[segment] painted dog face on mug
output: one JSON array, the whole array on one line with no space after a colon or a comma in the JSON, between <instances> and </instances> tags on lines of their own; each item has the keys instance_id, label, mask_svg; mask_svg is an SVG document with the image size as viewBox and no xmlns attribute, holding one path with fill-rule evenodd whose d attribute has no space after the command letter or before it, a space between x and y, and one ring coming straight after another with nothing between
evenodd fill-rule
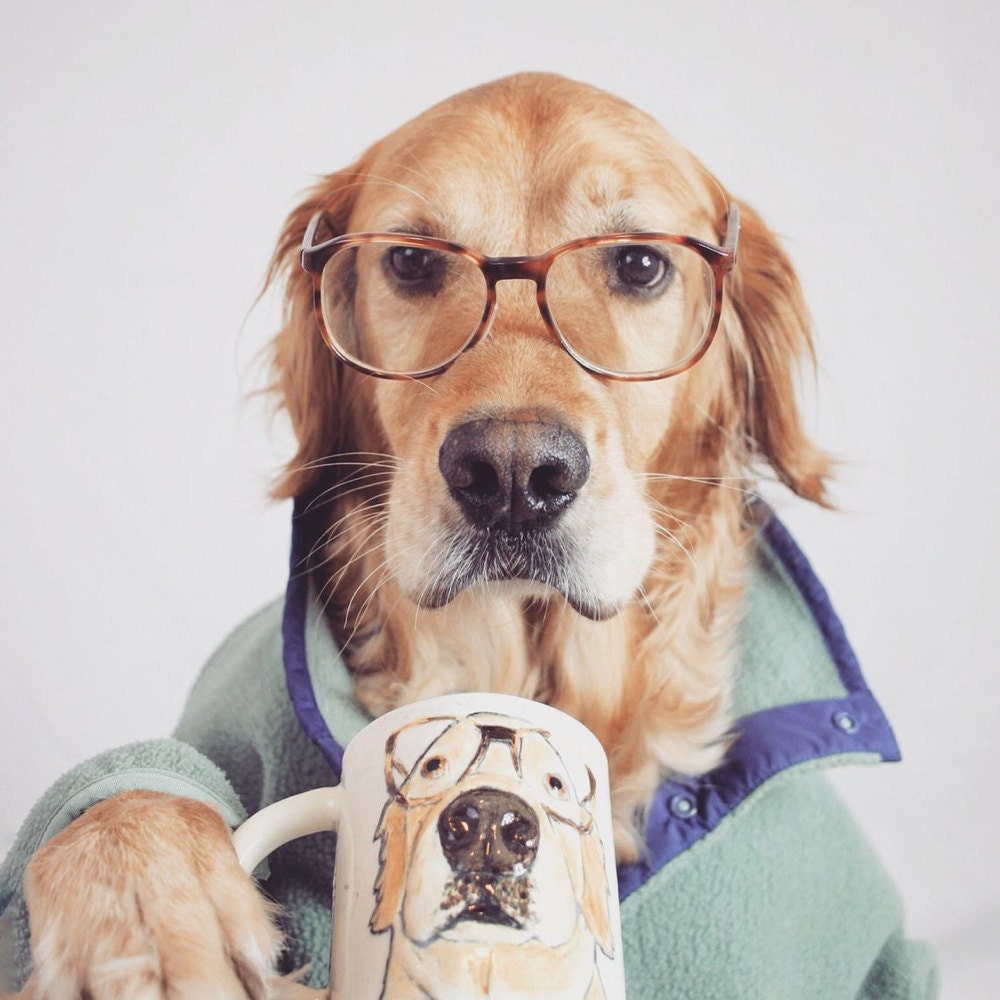
<instances>
[{"instance_id":1,"label":"painted dog face on mug","mask_svg":"<svg viewBox=\"0 0 1000 1000\"><path fill-rule=\"evenodd\" d=\"M579 980L581 997L594 979L598 951L613 954L604 853L592 811L595 778L587 768L575 775L543 731L508 716L477 714L469 717L421 720L393 734L386 746L386 777L390 797L379 824L380 868L376 886L377 901L370 925L374 932L392 931L387 983L400 976L417 982L432 995L453 995L469 972L469 949L482 944L490 953L490 973L504 983L505 996L521 996L517 984L553 974Z\"/></svg>"}]
</instances>

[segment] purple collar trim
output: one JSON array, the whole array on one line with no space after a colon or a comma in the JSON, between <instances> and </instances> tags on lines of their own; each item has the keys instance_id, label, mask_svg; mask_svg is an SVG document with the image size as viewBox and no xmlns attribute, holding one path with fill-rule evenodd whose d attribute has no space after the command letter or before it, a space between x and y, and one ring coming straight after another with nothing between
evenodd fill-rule
<instances>
[{"instance_id":1,"label":"purple collar trim","mask_svg":"<svg viewBox=\"0 0 1000 1000\"><path fill-rule=\"evenodd\" d=\"M739 735L722 766L696 780L663 782L650 805L647 829L647 860L618 867L619 896L622 900L669 862L714 829L741 802L768 779L788 768L822 758L861 753L875 754L885 761L899 761L900 753L890 725L862 677L859 664L825 590L804 555L780 521L771 514L762 528L764 539L802 595L815 620L847 693L842 697L784 705L745 716L739 720ZM342 770L343 748L330 732L317 703L306 659L305 629L310 599L308 561L323 526L323 510L301 497L295 503L289 576L282 626L284 663L288 690L299 721L338 776Z\"/></svg>"},{"instance_id":2,"label":"purple collar trim","mask_svg":"<svg viewBox=\"0 0 1000 1000\"><path fill-rule=\"evenodd\" d=\"M332 735L318 706L308 667L306 651L306 627L310 598L310 562L316 539L320 537L323 530L323 506L314 502L311 496L295 498L292 521L292 538L289 577L287 582L282 624L283 659L287 688L296 714L305 732L318 747L338 778L341 773L344 749Z\"/></svg>"}]
</instances>

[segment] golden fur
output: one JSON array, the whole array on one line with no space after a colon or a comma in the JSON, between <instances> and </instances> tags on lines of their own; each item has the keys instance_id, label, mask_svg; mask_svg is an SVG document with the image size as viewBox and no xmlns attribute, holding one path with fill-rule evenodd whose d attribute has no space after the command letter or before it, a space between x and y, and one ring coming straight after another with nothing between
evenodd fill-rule
<instances>
[{"instance_id":1,"label":"golden fur","mask_svg":"<svg viewBox=\"0 0 1000 1000\"><path fill-rule=\"evenodd\" d=\"M215 808L185 799L152 792L127 792L97 804L48 843L33 857L24 883L31 919L31 941L35 970L21 997L25 1000L186 997L249 997L260 1000L271 995L273 967L282 942L272 920L272 912L238 864L226 825Z\"/></svg>"},{"instance_id":2,"label":"golden fur","mask_svg":"<svg viewBox=\"0 0 1000 1000\"><path fill-rule=\"evenodd\" d=\"M748 535L744 500L757 466L767 464L792 491L822 504L827 461L802 432L794 389L796 367L811 351L809 326L797 279L774 235L744 204L737 267L728 280L719 334L703 360L681 376L647 384L601 380L578 366L545 329L525 282L502 282L497 317L489 335L444 373L426 381L384 381L362 375L338 362L317 333L311 278L298 267L297 253L308 219L322 209L334 233L414 226L488 254L536 254L569 239L608 230L608 219L627 217L637 227L721 241L729 195L698 161L646 115L606 93L550 75L526 73L449 98L374 145L353 166L323 178L288 217L270 273L286 285L285 319L272 348L276 385L299 445L275 492L282 498L324 488L330 527L313 571L363 704L376 714L407 701L458 690L489 689L544 700L574 715L594 731L609 753L619 860L638 856L643 806L664 774L705 772L724 754L730 720L732 634L740 603ZM268 912L232 859L226 831L205 806L182 805L140 793L115 798L89 812L35 856L27 882L37 969L26 996L263 996L276 943ZM528 420L542 411L569 427L587 444L592 472L566 516L582 548L573 582L591 594L593 617L584 617L551 587L518 581L469 587L440 609L420 606L443 564L441 553L456 512L437 466L441 442L455 423L485 414Z\"/></svg>"}]
</instances>

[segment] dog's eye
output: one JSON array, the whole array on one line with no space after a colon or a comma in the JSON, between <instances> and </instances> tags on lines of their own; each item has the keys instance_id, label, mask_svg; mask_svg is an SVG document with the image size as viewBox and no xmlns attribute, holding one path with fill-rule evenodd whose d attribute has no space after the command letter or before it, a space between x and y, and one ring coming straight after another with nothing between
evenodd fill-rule
<instances>
[{"instance_id":1,"label":"dog's eye","mask_svg":"<svg viewBox=\"0 0 1000 1000\"><path fill-rule=\"evenodd\" d=\"M421 768L421 773L424 778L432 778L441 776L447 770L447 763L444 757L438 756L434 756L425 761Z\"/></svg>"},{"instance_id":2,"label":"dog's eye","mask_svg":"<svg viewBox=\"0 0 1000 1000\"><path fill-rule=\"evenodd\" d=\"M549 774L545 780L548 788L552 794L558 798L563 799L568 798L568 793L564 781L557 775L553 774Z\"/></svg>"},{"instance_id":3,"label":"dog's eye","mask_svg":"<svg viewBox=\"0 0 1000 1000\"><path fill-rule=\"evenodd\" d=\"M424 247L404 246L395 246L388 249L383 258L383 267L390 280L397 288L410 293L421 294L436 294L442 287L446 276L447 262L444 254Z\"/></svg>"},{"instance_id":4,"label":"dog's eye","mask_svg":"<svg viewBox=\"0 0 1000 1000\"><path fill-rule=\"evenodd\" d=\"M647 294L658 293L664 290L670 282L674 271L672 263L664 253L652 247L639 245L630 245L613 250L609 261L613 288L620 291Z\"/></svg>"}]
</instances>

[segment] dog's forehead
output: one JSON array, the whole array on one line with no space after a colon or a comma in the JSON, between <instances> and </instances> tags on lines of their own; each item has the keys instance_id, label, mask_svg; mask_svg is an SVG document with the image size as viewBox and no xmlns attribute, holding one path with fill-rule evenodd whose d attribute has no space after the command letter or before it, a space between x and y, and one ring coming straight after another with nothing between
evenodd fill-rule
<instances>
[{"instance_id":1,"label":"dog's forehead","mask_svg":"<svg viewBox=\"0 0 1000 1000\"><path fill-rule=\"evenodd\" d=\"M522 74L455 95L413 119L377 144L370 166L370 183L362 184L351 221L351 229L415 229L464 242L485 253L540 252L565 239L597 232L649 227L672 230L702 228L690 214L710 202L704 190L704 173L692 156L648 115L619 98L588 86L547 74Z\"/></svg>"}]
</instances>

